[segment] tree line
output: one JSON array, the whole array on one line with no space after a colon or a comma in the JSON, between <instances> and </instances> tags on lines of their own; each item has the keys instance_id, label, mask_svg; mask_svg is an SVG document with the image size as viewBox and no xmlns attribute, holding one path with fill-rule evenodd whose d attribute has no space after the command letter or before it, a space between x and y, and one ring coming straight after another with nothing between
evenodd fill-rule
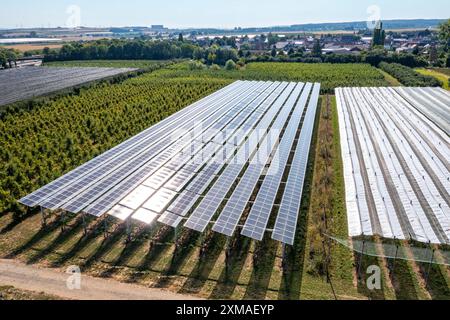
<instances>
[{"instance_id":1,"label":"tree line","mask_svg":"<svg viewBox=\"0 0 450 320\"><path fill-rule=\"evenodd\" d=\"M203 60L209 64L225 65L228 60L237 61L239 58L236 50L232 49L222 48L216 45L207 48L203 48L190 42L183 41L182 36L178 41L166 40L161 40L151 41L140 39L129 40L123 39L118 39L110 40L106 39L84 43L74 42L64 45L59 51L46 48L44 52L46 62L55 61L78 60L116 60L120 59L124 60L128 60L132 59L137 60L141 59L152 60L191 59Z\"/></svg>"},{"instance_id":2,"label":"tree line","mask_svg":"<svg viewBox=\"0 0 450 320\"><path fill-rule=\"evenodd\" d=\"M443 84L437 79L433 77L424 75L421 74L412 69L396 63L389 63L383 62L378 66L386 72L400 81L404 85L410 87L439 87Z\"/></svg>"},{"instance_id":3,"label":"tree line","mask_svg":"<svg viewBox=\"0 0 450 320\"><path fill-rule=\"evenodd\" d=\"M313 63L366 63L377 67L381 62L396 63L413 68L429 66L425 58L408 53L401 53L389 52L383 49L375 49L366 52L362 52L358 55L352 54L323 54L316 49L314 52L308 53L301 49L297 51L292 50L286 54L280 52L270 55L264 55L248 57L245 59L247 63L250 62L290 62Z\"/></svg>"},{"instance_id":4,"label":"tree line","mask_svg":"<svg viewBox=\"0 0 450 320\"><path fill-rule=\"evenodd\" d=\"M15 50L11 49L1 48L0 46L0 67L6 68L10 68L14 66L15 62L16 61L18 57L18 53Z\"/></svg>"}]
</instances>

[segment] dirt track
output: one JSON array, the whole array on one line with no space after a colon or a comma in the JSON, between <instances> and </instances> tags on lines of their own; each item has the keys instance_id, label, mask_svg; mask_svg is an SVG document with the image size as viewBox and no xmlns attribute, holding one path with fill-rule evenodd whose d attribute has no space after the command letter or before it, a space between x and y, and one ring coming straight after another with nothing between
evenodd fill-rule
<instances>
[{"instance_id":1,"label":"dirt track","mask_svg":"<svg viewBox=\"0 0 450 320\"><path fill-rule=\"evenodd\" d=\"M0 259L0 285L9 285L19 289L46 293L67 299L84 300L186 300L197 299L194 297L186 296L152 288L147 288L136 285L122 283L112 280L96 278L85 275L81 275L81 290L70 290L67 286L67 280L71 275L55 269L46 269L31 265L26 265L14 260L6 260Z\"/></svg>"}]
</instances>

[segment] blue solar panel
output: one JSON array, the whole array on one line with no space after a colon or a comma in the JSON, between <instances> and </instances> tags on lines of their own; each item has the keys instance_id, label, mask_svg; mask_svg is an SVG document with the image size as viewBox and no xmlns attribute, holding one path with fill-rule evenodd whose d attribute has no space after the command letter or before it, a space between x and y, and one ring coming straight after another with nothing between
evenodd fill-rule
<instances>
[{"instance_id":1,"label":"blue solar panel","mask_svg":"<svg viewBox=\"0 0 450 320\"><path fill-rule=\"evenodd\" d=\"M284 191L283 196L272 236L272 239L277 240L286 244L293 245L295 238L295 234L302 195L304 182L310 149L313 130L314 126L317 106L320 90L320 84L315 84L310 100L299 138L294 157L289 174L289 177Z\"/></svg>"},{"instance_id":2,"label":"blue solar panel","mask_svg":"<svg viewBox=\"0 0 450 320\"><path fill-rule=\"evenodd\" d=\"M256 240L261 241L263 238L282 179L294 142L299 125L309 96L312 88L312 84L308 83L305 87L302 94L292 115L279 146L278 147L277 158L273 160L264 179L263 183L253 204L243 229L241 233L246 236Z\"/></svg>"}]
</instances>

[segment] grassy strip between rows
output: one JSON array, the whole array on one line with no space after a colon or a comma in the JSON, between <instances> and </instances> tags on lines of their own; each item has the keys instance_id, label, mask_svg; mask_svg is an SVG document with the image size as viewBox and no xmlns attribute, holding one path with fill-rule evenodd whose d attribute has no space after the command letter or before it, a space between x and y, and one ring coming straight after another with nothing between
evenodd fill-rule
<instances>
[{"instance_id":1,"label":"grassy strip between rows","mask_svg":"<svg viewBox=\"0 0 450 320\"><path fill-rule=\"evenodd\" d=\"M342 165L336 104L334 96L322 96L320 104L315 153L314 175L312 182L312 191L308 214L308 226L305 253L305 270L302 283L302 290L304 298L311 297L320 292L322 299L334 299L333 288L337 299L364 299L365 295L358 292L354 284L354 269L352 252L346 247L333 243L326 235L331 235L344 239L348 238L343 176L342 171ZM325 277L329 268L329 280ZM320 291L315 288L321 287Z\"/></svg>"},{"instance_id":2,"label":"grassy strip between rows","mask_svg":"<svg viewBox=\"0 0 450 320\"><path fill-rule=\"evenodd\" d=\"M397 81L397 79L381 69L378 69L383 75L385 78L388 83L389 81L390 86L397 87L402 85L398 79Z\"/></svg>"}]
</instances>

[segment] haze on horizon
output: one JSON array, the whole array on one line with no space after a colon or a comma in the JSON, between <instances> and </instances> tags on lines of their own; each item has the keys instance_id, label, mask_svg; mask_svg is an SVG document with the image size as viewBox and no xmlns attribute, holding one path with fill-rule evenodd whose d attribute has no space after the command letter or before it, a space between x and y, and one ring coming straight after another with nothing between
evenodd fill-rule
<instances>
[{"instance_id":1,"label":"haze on horizon","mask_svg":"<svg viewBox=\"0 0 450 320\"><path fill-rule=\"evenodd\" d=\"M8 4L7 10L0 11L0 28L66 27L71 14L70 8L80 8L80 26L99 27L144 26L155 24L163 24L172 28L208 28L258 27L312 23L319 23L370 20L373 13L367 10L372 6L377 6L380 11L380 18L384 20L397 19L444 19L450 17L450 2L446 0L434 0L430 1L416 0L344 0L338 1L312 0L250 0L240 1L236 0L218 1L194 0L190 1L176 0L170 0L165 2L140 0L40 0L39 2L30 0L18 0Z\"/></svg>"}]
</instances>

